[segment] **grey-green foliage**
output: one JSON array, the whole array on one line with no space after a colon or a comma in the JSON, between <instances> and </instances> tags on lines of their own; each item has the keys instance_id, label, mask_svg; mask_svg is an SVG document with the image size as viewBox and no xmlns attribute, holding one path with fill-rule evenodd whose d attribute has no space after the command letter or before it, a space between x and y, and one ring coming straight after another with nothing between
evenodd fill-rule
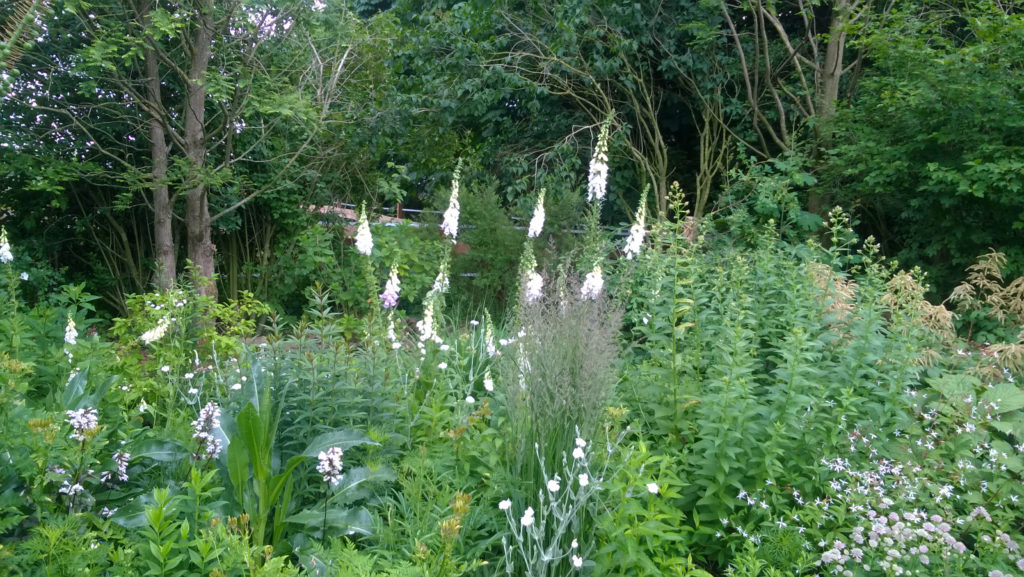
<instances>
[{"instance_id":1,"label":"grey-green foliage","mask_svg":"<svg viewBox=\"0 0 1024 577\"><path fill-rule=\"evenodd\" d=\"M790 494L814 495L818 489L822 455L845 442L848 431L860 425L879 434L901 427L905 404L901 391L918 383L922 350L928 344L911 315L891 314L886 283L890 274L870 245L860 253L849 255L838 248L831 253L812 245L792 245L779 241L776 233L766 229L749 248L723 243L711 248L699 240L695 246L671 233L658 239L666 251L645 253L633 292L651 295L646 310L634 310L635 333L644 343L620 391L639 419L640 426L663 439L658 449L677 456L677 474L690 483L682 492L682 510L692 510L694 554L722 564L729 558L730 541L714 536L722 519L762 521L737 495L774 483ZM852 260L860 263L851 274L838 269L839 263Z\"/></svg>"}]
</instances>

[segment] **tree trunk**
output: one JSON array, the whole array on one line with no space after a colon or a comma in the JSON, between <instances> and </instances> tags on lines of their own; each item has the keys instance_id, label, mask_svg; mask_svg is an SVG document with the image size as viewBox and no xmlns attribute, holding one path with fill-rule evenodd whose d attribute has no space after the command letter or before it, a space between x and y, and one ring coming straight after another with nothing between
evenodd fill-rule
<instances>
[{"instance_id":1,"label":"tree trunk","mask_svg":"<svg viewBox=\"0 0 1024 577\"><path fill-rule=\"evenodd\" d=\"M201 0L197 6L198 14L190 68L186 87L187 99L185 114L185 152L190 165L189 187L186 200L186 221L189 257L199 276L197 289L199 293L217 299L217 289L214 277L214 259L215 247L212 242L211 222L208 203L208 190L203 172L206 154L205 107L206 91L204 82L211 55L213 28L213 0Z\"/></svg>"},{"instance_id":2,"label":"tree trunk","mask_svg":"<svg viewBox=\"0 0 1024 577\"><path fill-rule=\"evenodd\" d=\"M835 115L842 76L844 71L845 45L848 27L854 8L848 0L837 0L833 6L824 59L818 70L817 93L815 132L816 142L812 153L815 160L819 160L823 151L830 146L831 135L828 128L828 123ZM807 211L824 217L828 209L818 189L812 187L808 194Z\"/></svg>"},{"instance_id":3,"label":"tree trunk","mask_svg":"<svg viewBox=\"0 0 1024 577\"><path fill-rule=\"evenodd\" d=\"M157 288L162 291L171 288L176 277L176 262L173 238L173 211L166 179L169 152L162 120L156 111L163 110L158 58L153 47L147 44L144 54L147 80L147 97L150 101L149 126L152 162L152 189L154 213L154 239L156 251L156 263L155 280ZM144 2L141 7L144 28L148 29L150 25L150 2Z\"/></svg>"},{"instance_id":4,"label":"tree trunk","mask_svg":"<svg viewBox=\"0 0 1024 577\"><path fill-rule=\"evenodd\" d=\"M829 120L834 116L839 93L840 82L844 69L844 54L848 23L851 13L851 7L848 2L841 0L835 3L829 28L829 33L824 60L820 69L818 113L818 125Z\"/></svg>"}]
</instances>

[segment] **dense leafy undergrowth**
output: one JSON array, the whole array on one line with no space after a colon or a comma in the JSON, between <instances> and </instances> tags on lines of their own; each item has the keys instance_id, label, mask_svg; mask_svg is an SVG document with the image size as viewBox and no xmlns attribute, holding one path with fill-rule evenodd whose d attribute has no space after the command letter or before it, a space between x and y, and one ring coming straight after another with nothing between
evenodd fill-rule
<instances>
[{"instance_id":1,"label":"dense leafy undergrowth","mask_svg":"<svg viewBox=\"0 0 1024 577\"><path fill-rule=\"evenodd\" d=\"M920 278L889 265L870 244L852 240L845 217L836 211L821 244L784 242L769 227L743 237L690 238L674 224L655 226L638 256L609 262L608 240L595 240L559 269L538 272L528 238L519 305L498 324L484 311L472 318L447 317L445 263L416 320L405 318L399 276L367 266L358 282L378 277L385 293L358 325L341 317L327 289L313 288L303 318L284 327L254 299L215 305L187 289L129 298L130 316L98 326L83 286L31 305L19 297L19 271L0 263L0 396L0 572L12 575L530 575L1023 575L1021 494L1024 405L1018 300L1000 277L997 254L988 257L955 296L970 326L1010 341L984 344L959 338L951 311L925 302Z\"/></svg>"}]
</instances>

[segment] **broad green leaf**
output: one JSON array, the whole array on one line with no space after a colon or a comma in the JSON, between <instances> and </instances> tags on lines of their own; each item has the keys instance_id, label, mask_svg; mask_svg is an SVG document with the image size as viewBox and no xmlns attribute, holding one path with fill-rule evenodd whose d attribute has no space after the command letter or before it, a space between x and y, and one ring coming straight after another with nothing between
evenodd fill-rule
<instances>
[{"instance_id":1,"label":"broad green leaf","mask_svg":"<svg viewBox=\"0 0 1024 577\"><path fill-rule=\"evenodd\" d=\"M340 430L326 433L320 435L313 440L302 454L308 457L317 457L319 453L327 450L332 447L339 447L344 451L354 446L366 444L373 445L380 445L364 433L351 430Z\"/></svg>"},{"instance_id":2,"label":"broad green leaf","mask_svg":"<svg viewBox=\"0 0 1024 577\"><path fill-rule=\"evenodd\" d=\"M259 479L265 479L270 473L269 456L264 454L264 432L263 424L256 410L255 406L250 403L241 410L236 418L238 433L241 443L248 451L253 470L253 476Z\"/></svg>"},{"instance_id":3,"label":"broad green leaf","mask_svg":"<svg viewBox=\"0 0 1024 577\"><path fill-rule=\"evenodd\" d=\"M186 458L190 455L190 451L179 441L175 440L149 439L135 445L132 451L132 457L137 458L142 457L152 459L159 462L175 462Z\"/></svg>"},{"instance_id":4,"label":"broad green leaf","mask_svg":"<svg viewBox=\"0 0 1024 577\"><path fill-rule=\"evenodd\" d=\"M1014 383L1003 382L996 385L981 395L981 401L987 403L980 408L987 410L991 403L991 410L993 414L1002 414L1024 408L1024 391L1020 390Z\"/></svg>"},{"instance_id":5,"label":"broad green leaf","mask_svg":"<svg viewBox=\"0 0 1024 577\"><path fill-rule=\"evenodd\" d=\"M334 529L340 534L352 534L357 533L365 535L372 535L372 519L368 511L361 507L356 509L329 509L327 515L327 525L329 529ZM324 512L308 509L287 518L287 522L301 525L311 528L320 527L324 521Z\"/></svg>"},{"instance_id":6,"label":"broad green leaf","mask_svg":"<svg viewBox=\"0 0 1024 577\"><path fill-rule=\"evenodd\" d=\"M938 378L926 379L929 385L948 399L955 399L962 398L973 395L976 388L980 386L980 381L975 377L968 375L947 373Z\"/></svg>"},{"instance_id":7,"label":"broad green leaf","mask_svg":"<svg viewBox=\"0 0 1024 577\"><path fill-rule=\"evenodd\" d=\"M69 410L83 408L78 406L78 402L84 397L85 390L88 380L90 369L86 367L71 378L65 388L61 397L63 406Z\"/></svg>"}]
</instances>

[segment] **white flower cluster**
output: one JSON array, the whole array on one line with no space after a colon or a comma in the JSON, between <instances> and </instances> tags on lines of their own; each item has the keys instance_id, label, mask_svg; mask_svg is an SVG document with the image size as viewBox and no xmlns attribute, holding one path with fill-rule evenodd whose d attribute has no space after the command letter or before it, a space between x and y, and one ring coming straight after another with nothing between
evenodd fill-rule
<instances>
[{"instance_id":1,"label":"white flower cluster","mask_svg":"<svg viewBox=\"0 0 1024 577\"><path fill-rule=\"evenodd\" d=\"M537 238L540 234L544 226L545 216L544 202L545 190L542 189L539 196L534 212L529 224L528 231L528 238Z\"/></svg>"},{"instance_id":2,"label":"white flower cluster","mask_svg":"<svg viewBox=\"0 0 1024 577\"><path fill-rule=\"evenodd\" d=\"M590 164L588 176L588 189L587 202L602 201L606 195L608 174L609 169L608 164L608 153L609 123L605 122L602 126L598 139L597 145L594 150Z\"/></svg>"},{"instance_id":3,"label":"white flower cluster","mask_svg":"<svg viewBox=\"0 0 1024 577\"><path fill-rule=\"evenodd\" d=\"M575 447L572 453L573 458L579 460L585 458L585 449L587 442L583 439L578 436L575 440Z\"/></svg>"},{"instance_id":4,"label":"white flower cluster","mask_svg":"<svg viewBox=\"0 0 1024 577\"><path fill-rule=\"evenodd\" d=\"M392 350L399 350L402 346L396 334L395 323L393 316L393 311L389 311L388 326L386 336L391 345Z\"/></svg>"},{"instance_id":5,"label":"white flower cluster","mask_svg":"<svg viewBox=\"0 0 1024 577\"><path fill-rule=\"evenodd\" d=\"M427 305L423 307L423 319L416 322L416 330L420 332L420 342L425 342L432 339L437 336L434 330L434 299L431 298L427 300Z\"/></svg>"},{"instance_id":6,"label":"white flower cluster","mask_svg":"<svg viewBox=\"0 0 1024 577\"><path fill-rule=\"evenodd\" d=\"M539 507L527 506L519 517L514 513L512 499L504 499L499 502L498 509L504 512L511 532L511 539L502 539L506 561L511 564L516 556L530 568L552 567L567 560L576 569L581 569L585 563L584 552L577 538L572 538L567 549L562 544L571 536L567 533L575 525L574 520L585 507L589 498L598 490L604 473L592 479L586 451L588 444L582 437L576 437L572 453L574 460L566 462L563 458L565 479L557 473L548 478L541 458L541 472L547 479L542 490L538 492Z\"/></svg>"},{"instance_id":7,"label":"white flower cluster","mask_svg":"<svg viewBox=\"0 0 1024 577\"><path fill-rule=\"evenodd\" d=\"M641 199L640 205L637 212L635 223L631 226L629 235L624 249L624 253L627 260L631 260L634 256L638 255L641 249L645 235L646 207L646 194Z\"/></svg>"},{"instance_id":8,"label":"white flower cluster","mask_svg":"<svg viewBox=\"0 0 1024 577\"><path fill-rule=\"evenodd\" d=\"M13 254L8 240L6 231L4 228L0 228L0 263L7 264L13 261Z\"/></svg>"},{"instance_id":9,"label":"white flower cluster","mask_svg":"<svg viewBox=\"0 0 1024 577\"><path fill-rule=\"evenodd\" d=\"M525 298L528 303L534 302L540 299L543 295L543 277L533 269L527 273Z\"/></svg>"},{"instance_id":10,"label":"white flower cluster","mask_svg":"<svg viewBox=\"0 0 1024 577\"><path fill-rule=\"evenodd\" d=\"M488 356L489 357L494 357L498 352L494 336L494 330L490 315L485 310L485 344Z\"/></svg>"},{"instance_id":11,"label":"white flower cluster","mask_svg":"<svg viewBox=\"0 0 1024 577\"><path fill-rule=\"evenodd\" d=\"M593 270L586 275L581 290L581 295L584 300L595 300L600 294L603 288L604 283L601 266L595 263Z\"/></svg>"},{"instance_id":12,"label":"white flower cluster","mask_svg":"<svg viewBox=\"0 0 1024 577\"><path fill-rule=\"evenodd\" d=\"M323 481L333 485L339 483L342 477L342 471L343 461L342 463L343 450L338 447L332 447L325 451L319 452L318 459L317 471L323 475Z\"/></svg>"},{"instance_id":13,"label":"white flower cluster","mask_svg":"<svg viewBox=\"0 0 1024 577\"><path fill-rule=\"evenodd\" d=\"M460 206L458 198L460 183L460 168L457 168L453 177L452 190L448 207L443 215L443 221L441 225L442 231L444 235L450 237L453 243L456 241L460 212Z\"/></svg>"},{"instance_id":14,"label":"white flower cluster","mask_svg":"<svg viewBox=\"0 0 1024 577\"><path fill-rule=\"evenodd\" d=\"M84 491L84 488L81 484L77 483L72 484L69 479L65 479L62 484L62 485L58 490L59 493L65 494L71 497L75 496L75 495Z\"/></svg>"},{"instance_id":15,"label":"white flower cluster","mask_svg":"<svg viewBox=\"0 0 1024 577\"><path fill-rule=\"evenodd\" d=\"M65 335L64 339L65 343L72 345L76 344L77 340L78 333L76 329L76 325L72 316L69 313L65 331Z\"/></svg>"},{"instance_id":16,"label":"white flower cluster","mask_svg":"<svg viewBox=\"0 0 1024 577\"><path fill-rule=\"evenodd\" d=\"M431 288L430 293L437 294L447 293L450 286L448 271L448 262L446 260L442 262Z\"/></svg>"},{"instance_id":17,"label":"white flower cluster","mask_svg":"<svg viewBox=\"0 0 1024 577\"><path fill-rule=\"evenodd\" d=\"M197 419L190 424L194 430L193 438L198 439L200 444L199 452L195 455L198 458L215 459L222 450L222 442L214 436L214 431L220 427L219 418L221 414L221 410L217 403L211 401L201 409Z\"/></svg>"},{"instance_id":18,"label":"white flower cluster","mask_svg":"<svg viewBox=\"0 0 1024 577\"><path fill-rule=\"evenodd\" d=\"M366 213L365 204L364 204L360 213L355 240L355 245L358 252L366 256L370 256L373 246L373 241Z\"/></svg>"},{"instance_id":19,"label":"white flower cluster","mask_svg":"<svg viewBox=\"0 0 1024 577\"><path fill-rule=\"evenodd\" d=\"M155 327L143 333L140 337L141 343L148 345L162 338L165 334L170 325L170 316L164 316L157 324Z\"/></svg>"},{"instance_id":20,"label":"white flower cluster","mask_svg":"<svg viewBox=\"0 0 1024 577\"><path fill-rule=\"evenodd\" d=\"M97 428L98 426L98 415L96 409L92 408L84 408L82 409L65 411L68 418L65 421L72 427L73 431L69 438L81 441L85 441L87 432Z\"/></svg>"}]
</instances>

